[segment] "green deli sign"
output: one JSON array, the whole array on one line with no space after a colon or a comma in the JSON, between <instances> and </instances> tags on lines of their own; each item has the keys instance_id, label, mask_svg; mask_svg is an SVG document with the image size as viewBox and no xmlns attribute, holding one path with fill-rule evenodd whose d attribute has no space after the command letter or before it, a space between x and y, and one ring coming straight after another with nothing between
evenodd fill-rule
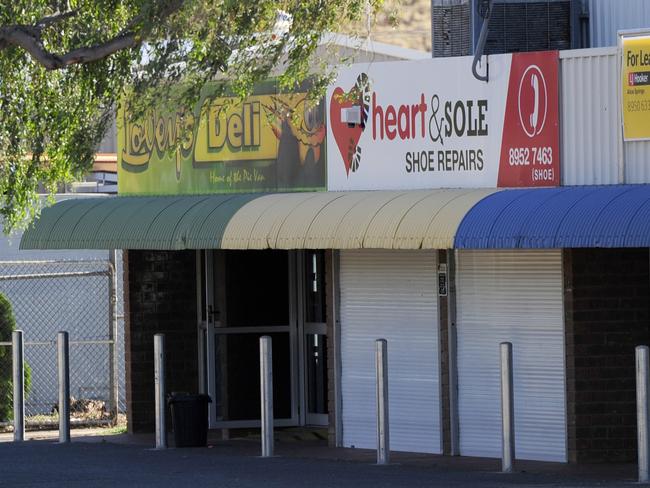
<instances>
[{"instance_id":1,"label":"green deli sign","mask_svg":"<svg viewBox=\"0 0 650 488\"><path fill-rule=\"evenodd\" d=\"M256 93L242 102L234 98L203 96L193 111L151 110L139 119L135 119L125 110L118 111L118 192L127 195L202 194L240 192L258 192L321 190L326 188L324 111L322 106L309 106L306 93L280 94L271 89L271 93Z\"/></svg>"}]
</instances>

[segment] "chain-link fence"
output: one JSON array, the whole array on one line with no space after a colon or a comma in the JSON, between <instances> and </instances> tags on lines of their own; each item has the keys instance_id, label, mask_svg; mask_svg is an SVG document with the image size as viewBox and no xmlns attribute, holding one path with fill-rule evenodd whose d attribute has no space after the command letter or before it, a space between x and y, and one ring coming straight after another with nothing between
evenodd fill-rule
<instances>
[{"instance_id":1,"label":"chain-link fence","mask_svg":"<svg viewBox=\"0 0 650 488\"><path fill-rule=\"evenodd\" d=\"M124 410L123 380L124 374L123 336L121 300L113 307L114 301L120 296L121 283L112 264L104 260L87 261L44 261L0 262L0 290L12 304L16 320L16 327L24 331L24 352L26 367L25 419L27 427L45 427L58 422L58 407L56 337L58 331L68 331L70 338L70 384L72 425L91 425L112 423L116 420L118 412ZM10 382L3 379L3 374L11 378L11 345L6 342L11 339L3 336L4 345L0 345L0 424L9 425L12 416L1 406L12 398Z\"/></svg>"}]
</instances>

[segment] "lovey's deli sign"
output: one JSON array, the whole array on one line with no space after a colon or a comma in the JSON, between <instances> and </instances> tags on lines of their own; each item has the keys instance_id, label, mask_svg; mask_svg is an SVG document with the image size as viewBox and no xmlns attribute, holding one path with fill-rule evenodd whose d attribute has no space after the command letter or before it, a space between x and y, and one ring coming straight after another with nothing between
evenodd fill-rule
<instances>
[{"instance_id":1,"label":"lovey's deli sign","mask_svg":"<svg viewBox=\"0 0 650 488\"><path fill-rule=\"evenodd\" d=\"M478 81L471 74L472 57L441 58L423 61L361 64L342 69L327 95L329 120L327 141L328 190L389 189L558 186L560 181L560 159L558 113L558 51L489 56L489 82Z\"/></svg>"}]
</instances>

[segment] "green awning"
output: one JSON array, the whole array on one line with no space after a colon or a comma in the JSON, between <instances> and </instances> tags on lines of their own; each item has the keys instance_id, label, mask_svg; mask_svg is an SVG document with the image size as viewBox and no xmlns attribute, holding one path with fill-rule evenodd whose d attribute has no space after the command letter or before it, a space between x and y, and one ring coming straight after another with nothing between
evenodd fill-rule
<instances>
[{"instance_id":1,"label":"green awning","mask_svg":"<svg viewBox=\"0 0 650 488\"><path fill-rule=\"evenodd\" d=\"M24 234L20 245L20 249L145 249L168 250L219 248L225 228L235 212L248 202L263 194L230 194L229 195L187 196L123 197L78 199L66 200L44 210L39 218Z\"/></svg>"}]
</instances>

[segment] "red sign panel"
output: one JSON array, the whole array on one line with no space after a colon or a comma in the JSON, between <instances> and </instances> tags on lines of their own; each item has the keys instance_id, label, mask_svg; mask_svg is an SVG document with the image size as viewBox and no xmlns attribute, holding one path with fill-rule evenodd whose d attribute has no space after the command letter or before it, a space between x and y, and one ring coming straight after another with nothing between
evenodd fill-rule
<instances>
[{"instance_id":1,"label":"red sign panel","mask_svg":"<svg viewBox=\"0 0 650 488\"><path fill-rule=\"evenodd\" d=\"M560 167L558 70L559 57L557 50L537 53L514 53L512 59L502 139L498 181L498 187L556 186L560 184Z\"/></svg>"}]
</instances>

